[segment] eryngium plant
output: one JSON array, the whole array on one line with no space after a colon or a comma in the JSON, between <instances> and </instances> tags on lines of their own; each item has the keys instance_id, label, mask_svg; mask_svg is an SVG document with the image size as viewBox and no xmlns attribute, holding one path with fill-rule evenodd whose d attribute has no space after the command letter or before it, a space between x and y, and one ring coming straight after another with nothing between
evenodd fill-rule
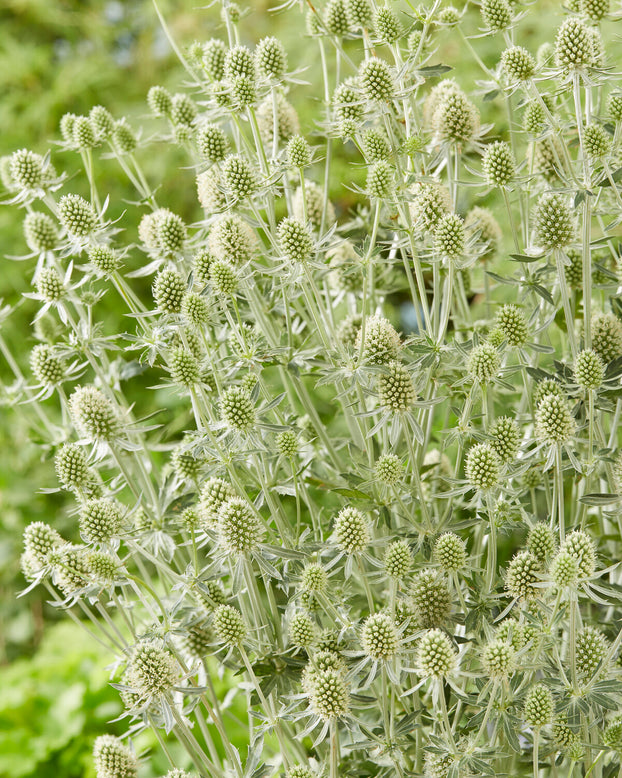
<instances>
[{"instance_id":1,"label":"eryngium plant","mask_svg":"<svg viewBox=\"0 0 622 778\"><path fill-rule=\"evenodd\" d=\"M239 7L223 2L224 38L197 42L182 57L189 81L178 95L156 85L145 97L153 131L142 131L100 105L88 116L65 115L60 128L64 156L19 149L1 164L7 201L22 209L32 274L34 326L30 360L1 347L17 382L5 396L27 415L54 460L59 487L70 496L74 530L64 539L53 524L31 523L24 535L23 573L109 645L131 734L151 727L162 742L175 737L188 756L168 776L341 776L610 775L621 772L620 581L622 465L618 429L622 407L622 335L619 248L622 99L615 55L600 35L616 19L607 2L577 1L560 11L555 41L529 52L523 31L538 9L500 0L485 0L472 42L463 29L473 13L434 4L403 13L368 0L330 0L307 11L306 25L289 2L287 21L321 68L303 85L276 36L242 43ZM187 157L179 176L197 189L195 208L182 214L140 163L167 144L177 145ZM134 778L147 758L124 741L102 733L93 750L98 778ZM476 92L437 62L436 47L450 34L463 44L483 71ZM228 668L249 711L246 739L234 743L228 708L211 679ZM133 201L114 205L98 187L98 171L118 165L136 191ZM127 396L144 369L173 416L153 416ZM125 317L105 330L98 303L106 295ZM474 50L482 31L494 42L497 60L486 66ZM86 186L56 169L73 156L83 163ZM338 180L332 164L347 153L353 180ZM311 122L301 122L296 107L304 101L318 109ZM339 202L347 188L353 192L348 211Z\"/></svg>"}]
</instances>

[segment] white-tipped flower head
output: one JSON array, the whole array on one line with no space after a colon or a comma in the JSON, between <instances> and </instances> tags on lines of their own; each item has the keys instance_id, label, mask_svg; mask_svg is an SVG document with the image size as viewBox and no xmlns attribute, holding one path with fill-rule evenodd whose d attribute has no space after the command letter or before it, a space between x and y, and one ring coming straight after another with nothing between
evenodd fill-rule
<instances>
[{"instance_id":1,"label":"white-tipped flower head","mask_svg":"<svg viewBox=\"0 0 622 778\"><path fill-rule=\"evenodd\" d=\"M494 423L489 430L489 434L492 439L490 442L502 463L506 464L513 461L518 451L520 440L520 430L516 421L510 417L504 416L500 416Z\"/></svg>"},{"instance_id":2,"label":"white-tipped flower head","mask_svg":"<svg viewBox=\"0 0 622 778\"><path fill-rule=\"evenodd\" d=\"M172 98L170 113L170 118L173 124L178 126L181 125L188 126L192 125L196 117L197 111L196 105L187 94L177 93Z\"/></svg>"},{"instance_id":3,"label":"white-tipped flower head","mask_svg":"<svg viewBox=\"0 0 622 778\"><path fill-rule=\"evenodd\" d=\"M537 684L528 691L525 699L523 713L523 720L531 727L536 728L540 728L552 722L554 713L554 703L551 691L547 687L542 684Z\"/></svg>"},{"instance_id":4,"label":"white-tipped flower head","mask_svg":"<svg viewBox=\"0 0 622 778\"><path fill-rule=\"evenodd\" d=\"M421 675L438 678L444 678L455 668L457 660L457 654L449 637L439 629L432 629L423 636L420 641L417 654L417 663Z\"/></svg>"},{"instance_id":5,"label":"white-tipped flower head","mask_svg":"<svg viewBox=\"0 0 622 778\"><path fill-rule=\"evenodd\" d=\"M398 652L399 642L397 630L394 621L388 613L381 612L369 616L364 623L361 632L361 645L365 654L373 660L385 660L390 659Z\"/></svg>"},{"instance_id":6,"label":"white-tipped flower head","mask_svg":"<svg viewBox=\"0 0 622 778\"><path fill-rule=\"evenodd\" d=\"M97 387L77 387L69 399L69 406L72 418L77 429L83 436L99 440L110 440L118 434L120 427L120 421L116 409L108 398Z\"/></svg>"},{"instance_id":7,"label":"white-tipped flower head","mask_svg":"<svg viewBox=\"0 0 622 778\"><path fill-rule=\"evenodd\" d=\"M578 580L582 581L591 577L595 571L596 561L596 548L593 542L587 533L582 530L575 530L566 537L560 548L560 552L566 552L572 555L577 561L577 566Z\"/></svg>"},{"instance_id":8,"label":"white-tipped flower head","mask_svg":"<svg viewBox=\"0 0 622 778\"><path fill-rule=\"evenodd\" d=\"M368 520L361 511L353 507L347 506L340 511L335 519L334 528L337 545L344 552L350 554L365 550L371 540L371 534Z\"/></svg>"},{"instance_id":9,"label":"white-tipped flower head","mask_svg":"<svg viewBox=\"0 0 622 778\"><path fill-rule=\"evenodd\" d=\"M404 466L399 457L394 454L383 454L376 461L374 470L375 476L380 482L390 486L399 483L404 473Z\"/></svg>"},{"instance_id":10,"label":"white-tipped flower head","mask_svg":"<svg viewBox=\"0 0 622 778\"><path fill-rule=\"evenodd\" d=\"M91 479L91 475L87 460L82 448L75 444L65 443L57 452L55 458L55 470L60 482L68 489L75 488L82 488L88 485Z\"/></svg>"},{"instance_id":11,"label":"white-tipped flower head","mask_svg":"<svg viewBox=\"0 0 622 778\"><path fill-rule=\"evenodd\" d=\"M39 383L44 385L53 386L61 382L65 373L63 362L56 355L55 349L51 346L47 344L37 344L32 350L30 356L30 366L33 374Z\"/></svg>"},{"instance_id":12,"label":"white-tipped flower head","mask_svg":"<svg viewBox=\"0 0 622 778\"><path fill-rule=\"evenodd\" d=\"M576 432L576 423L567 400L562 396L554 394L547 394L539 401L535 417L536 423L535 427L537 437L549 443L567 443Z\"/></svg>"},{"instance_id":13,"label":"white-tipped flower head","mask_svg":"<svg viewBox=\"0 0 622 778\"><path fill-rule=\"evenodd\" d=\"M304 591L313 592L326 592L328 585L328 577L324 568L318 563L309 563L303 570L301 576L301 587Z\"/></svg>"},{"instance_id":14,"label":"white-tipped flower head","mask_svg":"<svg viewBox=\"0 0 622 778\"><path fill-rule=\"evenodd\" d=\"M412 553L408 544L405 540L396 540L389 545L385 553L384 562L385 569L387 573L391 578L400 579L405 577L409 572L413 564L413 558Z\"/></svg>"},{"instance_id":15,"label":"white-tipped flower head","mask_svg":"<svg viewBox=\"0 0 622 778\"><path fill-rule=\"evenodd\" d=\"M542 522L537 522L530 530L527 539L527 548L541 563L545 563L553 554L556 546L553 532L548 525Z\"/></svg>"},{"instance_id":16,"label":"white-tipped flower head","mask_svg":"<svg viewBox=\"0 0 622 778\"><path fill-rule=\"evenodd\" d=\"M309 768L302 765L295 765L289 769L286 773L286 778L315 778L315 777Z\"/></svg>"},{"instance_id":17,"label":"white-tipped flower head","mask_svg":"<svg viewBox=\"0 0 622 778\"><path fill-rule=\"evenodd\" d=\"M21 149L14 152L10 158L10 165L9 170L13 185L24 190L30 190L39 189L43 184L45 180L44 160L39 154L27 149Z\"/></svg>"},{"instance_id":18,"label":"white-tipped flower head","mask_svg":"<svg viewBox=\"0 0 622 778\"><path fill-rule=\"evenodd\" d=\"M186 284L177 270L171 267L161 270L154 280L152 287L152 293L156 304L160 311L164 313L177 313L181 312L183 299L186 293Z\"/></svg>"},{"instance_id":19,"label":"white-tipped flower head","mask_svg":"<svg viewBox=\"0 0 622 778\"><path fill-rule=\"evenodd\" d=\"M261 523L249 505L243 498L233 497L223 503L218 512L218 526L220 539L224 547L230 552L236 554L245 554L255 550L263 538L265 531Z\"/></svg>"},{"instance_id":20,"label":"white-tipped flower head","mask_svg":"<svg viewBox=\"0 0 622 778\"><path fill-rule=\"evenodd\" d=\"M468 142L478 133L480 124L479 113L475 106L459 88L454 88L441 95L432 117L432 125L441 140L449 142Z\"/></svg>"},{"instance_id":21,"label":"white-tipped flower head","mask_svg":"<svg viewBox=\"0 0 622 778\"><path fill-rule=\"evenodd\" d=\"M434 556L440 567L444 570L450 572L457 571L465 566L467 559L466 544L462 539L452 532L446 532L437 539L434 546Z\"/></svg>"},{"instance_id":22,"label":"white-tipped flower head","mask_svg":"<svg viewBox=\"0 0 622 778\"><path fill-rule=\"evenodd\" d=\"M50 251L56 247L58 240L58 230L56 224L49 215L44 213L31 211L25 217L23 226L25 239L29 248L35 252L39 252Z\"/></svg>"},{"instance_id":23,"label":"white-tipped flower head","mask_svg":"<svg viewBox=\"0 0 622 778\"><path fill-rule=\"evenodd\" d=\"M607 640L602 632L595 628L590 626L585 626L578 633L576 637L576 663L578 672L587 677L592 677L607 653L609 645Z\"/></svg>"},{"instance_id":24,"label":"white-tipped flower head","mask_svg":"<svg viewBox=\"0 0 622 778\"><path fill-rule=\"evenodd\" d=\"M358 80L364 96L367 100L374 101L385 102L391 100L395 92L394 77L391 68L385 61L376 57L372 57L363 61L359 68L358 75Z\"/></svg>"},{"instance_id":25,"label":"white-tipped flower head","mask_svg":"<svg viewBox=\"0 0 622 778\"><path fill-rule=\"evenodd\" d=\"M496 486L499 480L500 462L499 458L493 446L487 443L482 443L473 445L467 455L465 466L465 473L467 481L475 488L481 490L486 491Z\"/></svg>"},{"instance_id":26,"label":"white-tipped flower head","mask_svg":"<svg viewBox=\"0 0 622 778\"><path fill-rule=\"evenodd\" d=\"M138 772L138 761L135 753L118 738L111 735L101 735L95 741L93 751L94 764L97 778L137 778Z\"/></svg>"},{"instance_id":27,"label":"white-tipped flower head","mask_svg":"<svg viewBox=\"0 0 622 778\"><path fill-rule=\"evenodd\" d=\"M111 113L104 106L98 105L92 108L89 113L89 117L90 123L98 139L106 139L110 137L113 131L115 125L115 121ZM74 125L74 133L75 131L75 123Z\"/></svg>"},{"instance_id":28,"label":"white-tipped flower head","mask_svg":"<svg viewBox=\"0 0 622 778\"><path fill-rule=\"evenodd\" d=\"M501 361L498 350L491 343L482 343L471 350L467 365L467 371L472 378L482 384L487 384L496 376L500 368Z\"/></svg>"},{"instance_id":29,"label":"white-tipped flower head","mask_svg":"<svg viewBox=\"0 0 622 778\"><path fill-rule=\"evenodd\" d=\"M62 281L55 269L50 267L43 267L37 275L35 283L38 294L47 302L56 302L62 298L66 292Z\"/></svg>"},{"instance_id":30,"label":"white-tipped flower head","mask_svg":"<svg viewBox=\"0 0 622 778\"><path fill-rule=\"evenodd\" d=\"M119 505L111 499L103 498L89 500L84 503L80 511L79 520L80 532L86 542L107 543L118 534L122 523L122 515Z\"/></svg>"},{"instance_id":31,"label":"white-tipped flower head","mask_svg":"<svg viewBox=\"0 0 622 778\"><path fill-rule=\"evenodd\" d=\"M77 116L73 123L72 133L74 145L81 150L93 149L97 144L96 133L93 125L88 116Z\"/></svg>"},{"instance_id":32,"label":"white-tipped flower head","mask_svg":"<svg viewBox=\"0 0 622 778\"><path fill-rule=\"evenodd\" d=\"M289 139L287 146L287 158L291 167L304 168L310 164L312 155L308 141L301 135L296 134Z\"/></svg>"},{"instance_id":33,"label":"white-tipped flower head","mask_svg":"<svg viewBox=\"0 0 622 778\"><path fill-rule=\"evenodd\" d=\"M539 560L529 551L519 551L512 559L509 564L506 572L505 583L506 589L511 597L521 600L532 600L538 597L538 589L536 585L540 581L539 574L541 567Z\"/></svg>"},{"instance_id":34,"label":"white-tipped flower head","mask_svg":"<svg viewBox=\"0 0 622 778\"><path fill-rule=\"evenodd\" d=\"M292 617L289 626L289 634L290 642L295 646L301 648L309 648L314 644L317 636L317 630L316 626L307 613L303 612L299 612Z\"/></svg>"},{"instance_id":35,"label":"white-tipped flower head","mask_svg":"<svg viewBox=\"0 0 622 778\"><path fill-rule=\"evenodd\" d=\"M511 675L515 668L515 651L513 647L504 640L499 638L492 641L485 646L482 652L482 663L487 676L494 679L507 678Z\"/></svg>"},{"instance_id":36,"label":"white-tipped flower head","mask_svg":"<svg viewBox=\"0 0 622 778\"><path fill-rule=\"evenodd\" d=\"M386 371L381 374L378 379L378 391L381 404L387 409L395 413L409 411L416 399L416 394L412 378L406 367L397 361L391 361L386 367Z\"/></svg>"},{"instance_id":37,"label":"white-tipped flower head","mask_svg":"<svg viewBox=\"0 0 622 778\"><path fill-rule=\"evenodd\" d=\"M434 570L423 570L416 577L413 582L411 593L417 625L424 628L440 627L445 623L451 613L451 596L445 578Z\"/></svg>"},{"instance_id":38,"label":"white-tipped flower head","mask_svg":"<svg viewBox=\"0 0 622 778\"><path fill-rule=\"evenodd\" d=\"M170 653L153 642L147 640L137 643L132 652L129 664L128 675L131 684L142 697L156 697L166 694L171 691L178 679L180 670L178 663Z\"/></svg>"},{"instance_id":39,"label":"white-tipped flower head","mask_svg":"<svg viewBox=\"0 0 622 778\"><path fill-rule=\"evenodd\" d=\"M598 313L593 316L591 322L591 328L592 348L601 358L605 364L622 355L622 324L618 318L612 313Z\"/></svg>"},{"instance_id":40,"label":"white-tipped flower head","mask_svg":"<svg viewBox=\"0 0 622 778\"><path fill-rule=\"evenodd\" d=\"M342 671L330 668L323 670L318 670L310 674L308 681L308 693L311 709L321 718L328 721L340 718L347 714L350 706L350 694L347 682Z\"/></svg>"},{"instance_id":41,"label":"white-tipped flower head","mask_svg":"<svg viewBox=\"0 0 622 778\"><path fill-rule=\"evenodd\" d=\"M534 213L535 237L537 245L548 251L565 248L573 239L575 234L575 223L568 198L560 194L546 193L539 198Z\"/></svg>"},{"instance_id":42,"label":"white-tipped flower head","mask_svg":"<svg viewBox=\"0 0 622 778\"><path fill-rule=\"evenodd\" d=\"M172 97L168 90L161 86L155 85L150 88L147 97L147 103L152 113L158 116L166 116L170 114L172 106Z\"/></svg>"},{"instance_id":43,"label":"white-tipped flower head","mask_svg":"<svg viewBox=\"0 0 622 778\"><path fill-rule=\"evenodd\" d=\"M384 364L396 359L401 344L399 336L392 325L386 318L379 316L371 316L366 319L365 326L365 341L363 347L363 359L371 364L379 365ZM361 330L359 329L355 345L356 350L360 349Z\"/></svg>"},{"instance_id":44,"label":"white-tipped flower head","mask_svg":"<svg viewBox=\"0 0 622 778\"><path fill-rule=\"evenodd\" d=\"M280 223L278 228L277 235L283 254L288 261L295 262L306 262L310 257L313 250L313 239L308 229L302 222L290 217L286 217Z\"/></svg>"},{"instance_id":45,"label":"white-tipped flower head","mask_svg":"<svg viewBox=\"0 0 622 778\"><path fill-rule=\"evenodd\" d=\"M482 0L480 7L481 13L485 24L488 29L492 31L499 31L507 29L511 23L512 19L511 7L508 0Z\"/></svg>"},{"instance_id":46,"label":"white-tipped flower head","mask_svg":"<svg viewBox=\"0 0 622 778\"><path fill-rule=\"evenodd\" d=\"M440 218L434 231L434 249L437 254L453 259L460 257L464 253L465 241L465 236L464 223L462 218L456 214L451 213L447 213Z\"/></svg>"},{"instance_id":47,"label":"white-tipped flower head","mask_svg":"<svg viewBox=\"0 0 622 778\"><path fill-rule=\"evenodd\" d=\"M369 168L366 183L366 191L369 197L373 200L382 200L390 198L394 194L395 188L395 172L393 166L386 160L381 160L372 164Z\"/></svg>"},{"instance_id":48,"label":"white-tipped flower head","mask_svg":"<svg viewBox=\"0 0 622 778\"><path fill-rule=\"evenodd\" d=\"M597 159L606 155L611 147L611 141L606 131L602 125L596 124L591 124L584 128L583 137L585 153L590 157Z\"/></svg>"},{"instance_id":49,"label":"white-tipped flower head","mask_svg":"<svg viewBox=\"0 0 622 778\"><path fill-rule=\"evenodd\" d=\"M503 51L501 57L501 68L511 81L523 81L531 78L534 74L536 67L536 61L527 49L520 46L513 46Z\"/></svg>"},{"instance_id":50,"label":"white-tipped flower head","mask_svg":"<svg viewBox=\"0 0 622 778\"><path fill-rule=\"evenodd\" d=\"M615 91L609 94L607 102L608 115L617 123L622 122L622 92L618 91Z\"/></svg>"},{"instance_id":51,"label":"white-tipped flower head","mask_svg":"<svg viewBox=\"0 0 622 778\"><path fill-rule=\"evenodd\" d=\"M446 187L440 184L425 182L417 186L415 196L410 206L410 214L415 224L423 226L424 230L434 231L443 217L450 213L451 203L449 192Z\"/></svg>"},{"instance_id":52,"label":"white-tipped flower head","mask_svg":"<svg viewBox=\"0 0 622 778\"><path fill-rule=\"evenodd\" d=\"M567 69L580 68L592 64L594 57L593 40L588 27L581 19L575 16L569 16L562 24L557 32L555 47L556 66Z\"/></svg>"},{"instance_id":53,"label":"white-tipped flower head","mask_svg":"<svg viewBox=\"0 0 622 778\"><path fill-rule=\"evenodd\" d=\"M245 221L235 214L228 214L220 217L213 223L208 238L208 247L212 254L219 259L226 260L234 264L243 264L254 256L257 246L257 239L252 229Z\"/></svg>"},{"instance_id":54,"label":"white-tipped flower head","mask_svg":"<svg viewBox=\"0 0 622 778\"><path fill-rule=\"evenodd\" d=\"M349 19L353 28L360 28L369 29L372 24L373 15L370 0L346 0L346 6Z\"/></svg>"},{"instance_id":55,"label":"white-tipped flower head","mask_svg":"<svg viewBox=\"0 0 622 778\"><path fill-rule=\"evenodd\" d=\"M199 362L195 356L183 346L179 346L171 351L169 368L172 381L182 386L189 387L198 383L200 376Z\"/></svg>"},{"instance_id":56,"label":"white-tipped flower head","mask_svg":"<svg viewBox=\"0 0 622 778\"><path fill-rule=\"evenodd\" d=\"M498 310L496 318L496 326L504 333L504 338L508 344L513 347L521 347L526 343L529 332L528 324L522 311L516 306L512 304L505 304Z\"/></svg>"},{"instance_id":57,"label":"white-tipped flower head","mask_svg":"<svg viewBox=\"0 0 622 778\"><path fill-rule=\"evenodd\" d=\"M166 209L161 209L155 221L155 225L157 245L160 251L166 256L172 256L183 250L187 239L187 228L180 216Z\"/></svg>"},{"instance_id":58,"label":"white-tipped flower head","mask_svg":"<svg viewBox=\"0 0 622 778\"><path fill-rule=\"evenodd\" d=\"M58 213L60 222L72 236L79 237L85 237L91 234L94 230L97 224L97 215L92 205L82 197L76 194L70 194L62 196L58 205Z\"/></svg>"},{"instance_id":59,"label":"white-tipped flower head","mask_svg":"<svg viewBox=\"0 0 622 778\"><path fill-rule=\"evenodd\" d=\"M390 149L386 139L385 135L377 130L372 128L366 131L362 138L362 147L365 158L368 163L372 163L386 160L390 155Z\"/></svg>"},{"instance_id":60,"label":"white-tipped flower head","mask_svg":"<svg viewBox=\"0 0 622 778\"><path fill-rule=\"evenodd\" d=\"M591 349L585 349L578 354L575 361L574 372L575 379L578 385L583 389L592 390L598 389L603 383L605 372L605 367L603 361L597 352Z\"/></svg>"},{"instance_id":61,"label":"white-tipped flower head","mask_svg":"<svg viewBox=\"0 0 622 778\"><path fill-rule=\"evenodd\" d=\"M213 617L213 627L220 641L230 646L240 644L246 636L247 632L241 613L235 607L227 605L220 605L215 609Z\"/></svg>"},{"instance_id":62,"label":"white-tipped flower head","mask_svg":"<svg viewBox=\"0 0 622 778\"><path fill-rule=\"evenodd\" d=\"M221 128L214 124L209 123L200 127L196 136L196 141L197 147L202 158L212 162L220 162L225 158L229 151L229 142L227 137Z\"/></svg>"},{"instance_id":63,"label":"white-tipped flower head","mask_svg":"<svg viewBox=\"0 0 622 778\"><path fill-rule=\"evenodd\" d=\"M515 174L516 164L512 150L508 143L501 141L496 141L486 147L483 158L482 164L484 173L487 181L490 186L506 186L511 181Z\"/></svg>"},{"instance_id":64,"label":"white-tipped flower head","mask_svg":"<svg viewBox=\"0 0 622 778\"><path fill-rule=\"evenodd\" d=\"M25 554L37 565L38 569L48 563L48 555L63 544L63 539L57 531L48 525L42 522L32 522L25 528L23 537L24 549Z\"/></svg>"},{"instance_id":65,"label":"white-tipped flower head","mask_svg":"<svg viewBox=\"0 0 622 778\"><path fill-rule=\"evenodd\" d=\"M117 253L109 246L98 244L90 247L88 253L89 262L103 275L108 276L121 266L121 261Z\"/></svg>"},{"instance_id":66,"label":"white-tipped flower head","mask_svg":"<svg viewBox=\"0 0 622 778\"><path fill-rule=\"evenodd\" d=\"M389 6L379 6L374 14L373 21L373 26L374 32L378 40L384 43L389 44L395 43L399 39L403 33L403 28L397 15Z\"/></svg>"},{"instance_id":67,"label":"white-tipped flower head","mask_svg":"<svg viewBox=\"0 0 622 778\"><path fill-rule=\"evenodd\" d=\"M250 397L246 390L238 386L231 386L224 390L220 400L220 415L222 420L231 428L244 432L248 432L256 423L256 415L254 406Z\"/></svg>"},{"instance_id":68,"label":"white-tipped flower head","mask_svg":"<svg viewBox=\"0 0 622 778\"><path fill-rule=\"evenodd\" d=\"M252 195L258 189L258 182L256 174L248 161L243 156L234 154L227 156L222 165L222 176L224 185L234 201L242 200Z\"/></svg>"},{"instance_id":69,"label":"white-tipped flower head","mask_svg":"<svg viewBox=\"0 0 622 778\"><path fill-rule=\"evenodd\" d=\"M562 550L556 555L551 564L550 573L553 582L557 588L562 589L575 586L578 581L579 574L578 569L578 562L576 557L568 551Z\"/></svg>"},{"instance_id":70,"label":"white-tipped flower head","mask_svg":"<svg viewBox=\"0 0 622 778\"><path fill-rule=\"evenodd\" d=\"M260 40L255 50L255 57L259 73L264 76L271 79L280 79L285 73L287 66L287 56L284 48L281 42L275 36L269 36Z\"/></svg>"},{"instance_id":71,"label":"white-tipped flower head","mask_svg":"<svg viewBox=\"0 0 622 778\"><path fill-rule=\"evenodd\" d=\"M350 26L345 0L329 0L326 5L325 12L324 22L329 33L333 35L340 36L346 35L349 32Z\"/></svg>"}]
</instances>

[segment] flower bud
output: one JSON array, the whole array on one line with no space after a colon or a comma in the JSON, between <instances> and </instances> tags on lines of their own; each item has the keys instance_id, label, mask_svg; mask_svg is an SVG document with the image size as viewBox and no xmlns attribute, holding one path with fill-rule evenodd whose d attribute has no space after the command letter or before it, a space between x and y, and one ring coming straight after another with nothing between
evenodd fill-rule
<instances>
[{"instance_id":1,"label":"flower bud","mask_svg":"<svg viewBox=\"0 0 622 778\"><path fill-rule=\"evenodd\" d=\"M507 185L511 180L515 174L516 164L512 150L508 143L501 141L496 141L486 147L483 158L483 170L489 185L502 187Z\"/></svg>"},{"instance_id":2,"label":"flower bud","mask_svg":"<svg viewBox=\"0 0 622 778\"><path fill-rule=\"evenodd\" d=\"M416 399L416 395L413 381L406 367L397 361L391 361L386 367L386 371L381 374L378 379L378 391L380 402L386 409L395 413L404 412L411 408Z\"/></svg>"},{"instance_id":3,"label":"flower bud","mask_svg":"<svg viewBox=\"0 0 622 778\"><path fill-rule=\"evenodd\" d=\"M420 641L417 655L419 670L422 675L438 678L444 678L456 667L457 654L449 637L439 629L432 629L423 636Z\"/></svg>"},{"instance_id":4,"label":"flower bud","mask_svg":"<svg viewBox=\"0 0 622 778\"><path fill-rule=\"evenodd\" d=\"M490 442L501 462L505 464L512 462L516 456L519 447L520 439L520 431L518 425L514 419L506 416L503 416L498 418L490 428L489 433L492 439Z\"/></svg>"},{"instance_id":5,"label":"flower bud","mask_svg":"<svg viewBox=\"0 0 622 778\"><path fill-rule=\"evenodd\" d=\"M499 353L495 347L488 343L483 343L473 348L469 356L467 367L467 371L472 378L482 384L487 384L496 376L500 368L500 358Z\"/></svg>"},{"instance_id":6,"label":"flower bud","mask_svg":"<svg viewBox=\"0 0 622 778\"><path fill-rule=\"evenodd\" d=\"M521 600L532 600L537 598L538 594L538 588L534 585L540 581L539 575L540 564L537 558L529 551L521 551L514 555L507 568L505 582L506 589L511 597Z\"/></svg>"},{"instance_id":7,"label":"flower bud","mask_svg":"<svg viewBox=\"0 0 622 778\"><path fill-rule=\"evenodd\" d=\"M549 443L566 443L576 432L576 423L566 398L557 395L549 394L543 397L538 406L536 413L536 423L535 428L537 437Z\"/></svg>"},{"instance_id":8,"label":"flower bud","mask_svg":"<svg viewBox=\"0 0 622 778\"><path fill-rule=\"evenodd\" d=\"M227 605L219 605L214 612L213 621L213 626L219 639L227 645L231 646L240 644L246 636L247 632L241 613L235 607Z\"/></svg>"},{"instance_id":9,"label":"flower bud","mask_svg":"<svg viewBox=\"0 0 622 778\"><path fill-rule=\"evenodd\" d=\"M452 532L446 532L437 539L434 546L434 556L440 567L446 571L456 571L465 566L467 558L466 545L462 539Z\"/></svg>"},{"instance_id":10,"label":"flower bud","mask_svg":"<svg viewBox=\"0 0 622 778\"><path fill-rule=\"evenodd\" d=\"M255 550L261 541L265 533L264 528L250 506L244 499L237 497L231 497L221 506L218 512L218 525L220 540L228 551L235 554L244 554Z\"/></svg>"},{"instance_id":11,"label":"flower bud","mask_svg":"<svg viewBox=\"0 0 622 778\"><path fill-rule=\"evenodd\" d=\"M93 756L97 778L137 778L138 772L138 762L135 754L131 749L124 745L120 739L111 735L102 735L95 740L93 752Z\"/></svg>"},{"instance_id":12,"label":"flower bud","mask_svg":"<svg viewBox=\"0 0 622 778\"><path fill-rule=\"evenodd\" d=\"M392 578L398 579L403 578L408 574L413 564L413 557L409 546L407 542L403 540L396 540L390 544L387 548L384 559L384 564L387 574Z\"/></svg>"},{"instance_id":13,"label":"flower bud","mask_svg":"<svg viewBox=\"0 0 622 778\"><path fill-rule=\"evenodd\" d=\"M58 213L60 222L72 236L80 238L90 235L94 230L97 225L97 215L92 205L79 195L75 194L69 194L61 197L58 207Z\"/></svg>"},{"instance_id":14,"label":"flower bud","mask_svg":"<svg viewBox=\"0 0 622 778\"><path fill-rule=\"evenodd\" d=\"M554 713L554 704L552 694L550 690L542 684L537 684L528 691L525 700L523 714L523 718L528 725L535 728L539 728L552 722Z\"/></svg>"},{"instance_id":15,"label":"flower bud","mask_svg":"<svg viewBox=\"0 0 622 778\"><path fill-rule=\"evenodd\" d=\"M424 570L417 575L412 585L412 600L415 611L417 625L424 628L440 627L445 623L449 616L451 609L451 599L445 578L433 570Z\"/></svg>"},{"instance_id":16,"label":"flower bud","mask_svg":"<svg viewBox=\"0 0 622 778\"><path fill-rule=\"evenodd\" d=\"M358 75L359 83L364 95L367 100L385 102L392 99L395 90L393 73L389 65L383 60L376 57L372 57L363 61L359 68Z\"/></svg>"},{"instance_id":17,"label":"flower bud","mask_svg":"<svg viewBox=\"0 0 622 778\"><path fill-rule=\"evenodd\" d=\"M605 371L605 367L601 358L597 352L591 349L585 349L578 354L575 361L574 372L575 380L580 387L587 390L594 390L600 388L604 379Z\"/></svg>"},{"instance_id":18,"label":"flower bud","mask_svg":"<svg viewBox=\"0 0 622 778\"><path fill-rule=\"evenodd\" d=\"M337 516L334 523L334 529L338 548L348 554L364 551L372 539L369 526L367 519L360 511L355 508L349 506L342 509Z\"/></svg>"},{"instance_id":19,"label":"flower bud","mask_svg":"<svg viewBox=\"0 0 622 778\"><path fill-rule=\"evenodd\" d=\"M614 359L622 355L622 324L618 318L612 313L598 313L593 315L591 322L591 330L592 348L601 358L605 365Z\"/></svg>"},{"instance_id":20,"label":"flower bud","mask_svg":"<svg viewBox=\"0 0 622 778\"><path fill-rule=\"evenodd\" d=\"M88 386L86 387L77 387L69 398L69 407L72 418L77 429L83 436L99 440L110 440L119 432L120 422L115 408L107 397L98 388Z\"/></svg>"}]
</instances>

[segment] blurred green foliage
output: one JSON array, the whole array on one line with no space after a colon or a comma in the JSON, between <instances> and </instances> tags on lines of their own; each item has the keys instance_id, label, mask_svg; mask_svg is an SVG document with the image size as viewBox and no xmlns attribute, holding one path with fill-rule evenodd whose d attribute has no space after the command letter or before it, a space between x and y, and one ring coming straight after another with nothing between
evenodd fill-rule
<instances>
[{"instance_id":1,"label":"blurred green foliage","mask_svg":"<svg viewBox=\"0 0 622 778\"><path fill-rule=\"evenodd\" d=\"M70 778L87 775L93 739L123 710L118 695L108 684L108 674L104 668L109 658L92 638L84 633L79 626L65 622L48 629L35 657L28 660L22 659L0 669L0 776L14 778L38 777L55 775Z\"/></svg>"}]
</instances>

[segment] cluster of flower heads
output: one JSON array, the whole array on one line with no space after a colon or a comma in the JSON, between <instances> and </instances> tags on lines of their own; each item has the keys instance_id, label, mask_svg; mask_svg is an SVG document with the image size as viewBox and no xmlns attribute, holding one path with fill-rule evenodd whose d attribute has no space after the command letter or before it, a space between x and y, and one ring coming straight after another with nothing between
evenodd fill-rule
<instances>
[{"instance_id":1,"label":"cluster of flower heads","mask_svg":"<svg viewBox=\"0 0 622 778\"><path fill-rule=\"evenodd\" d=\"M236 773L309 778L364 770L442 778L491 774L532 775L532 768L572 776L601 764L614 773L622 760L619 599L622 468L618 431L622 400L622 314L618 241L622 94L601 32L614 17L606 0L577 0L561 13L554 40L533 52L516 44L528 7L503 0L482 0L478 10L420 6L413 15L367 0L330 0L307 12L305 46L316 47L325 83L303 84L279 38L271 36L244 44L244 15L234 3L222 3L223 37L196 43L181 55L192 88L174 95L159 85L148 92L149 133L97 105L87 116L65 115L61 122L62 150L84 164L85 188L57 173L49 157L19 149L0 164L7 199L25 209L24 238L33 260L34 339L27 377L13 364L27 418L53 449L55 472L75 522L68 541L50 523L32 522L25 532L22 568L29 585L45 584L64 608L81 602L117 658L115 681L134 733L149 727L177 736L188 763L172 766L167 778ZM444 36L463 36L471 47L484 32L497 46L497 62L482 68L483 100L436 62ZM145 150L173 144L189 163L170 174L196 193L195 209L182 210L154 184ZM97 778L137 778L141 768L133 746L103 734L93 747ZM134 220L99 193L97 172L104 164L118 165L133 189ZM232 697L244 697L248 737L228 736L237 715L229 712ZM107 294L126 314L109 333L97 304ZM351 181L339 180L331 165L355 156ZM232 692L223 699L211 679L227 670ZM307 123L300 98L311 98L319 114ZM158 401L143 400L156 387Z\"/></svg>"}]
</instances>

